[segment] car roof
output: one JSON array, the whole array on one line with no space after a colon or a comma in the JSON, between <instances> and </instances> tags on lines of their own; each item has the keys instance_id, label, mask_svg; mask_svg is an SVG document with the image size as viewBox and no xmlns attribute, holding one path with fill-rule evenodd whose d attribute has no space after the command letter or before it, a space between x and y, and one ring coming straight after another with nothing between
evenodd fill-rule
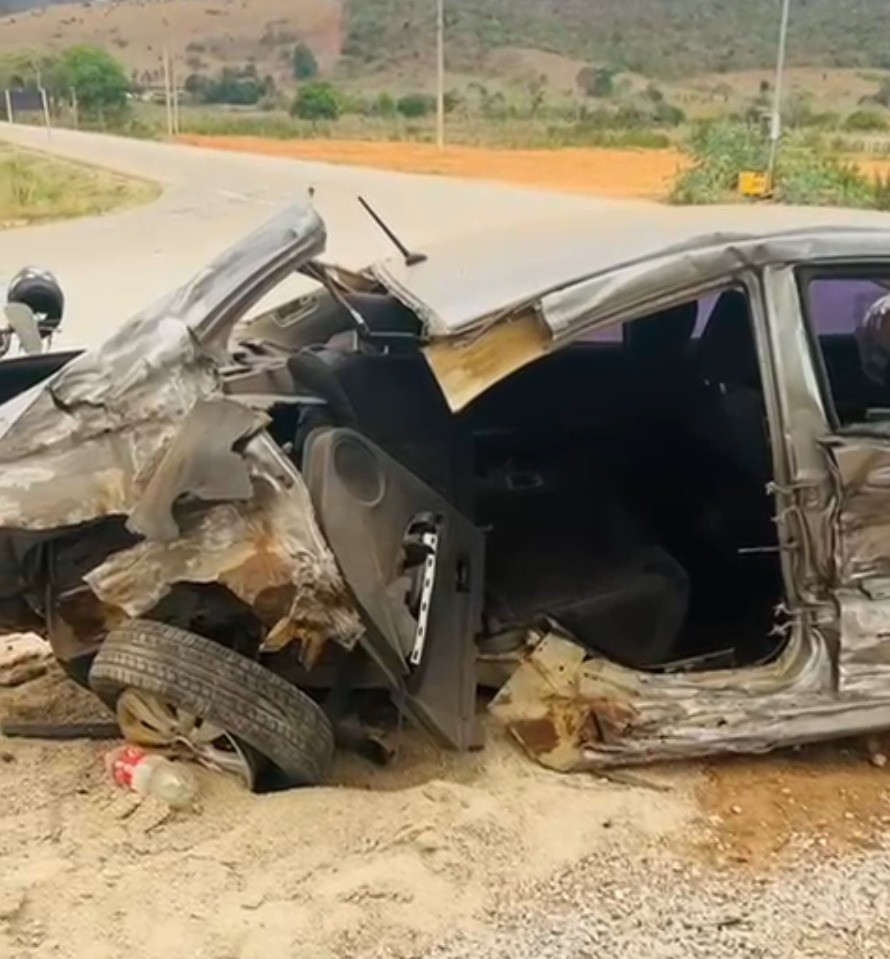
<instances>
[{"instance_id":1,"label":"car roof","mask_svg":"<svg viewBox=\"0 0 890 959\"><path fill-rule=\"evenodd\" d=\"M890 215L868 211L747 205L690 208L639 204L608 204L601 211L565 218L522 222L458 236L424 247L425 261L411 265L394 256L371 265L370 273L423 320L432 338L460 335L493 319L557 294L563 295L595 280L599 294L610 276L624 275L626 289L657 271L661 284L669 283L672 274L726 272L745 264L794 261L879 250L890 256ZM564 316L560 322L570 325L573 318Z\"/></svg>"}]
</instances>

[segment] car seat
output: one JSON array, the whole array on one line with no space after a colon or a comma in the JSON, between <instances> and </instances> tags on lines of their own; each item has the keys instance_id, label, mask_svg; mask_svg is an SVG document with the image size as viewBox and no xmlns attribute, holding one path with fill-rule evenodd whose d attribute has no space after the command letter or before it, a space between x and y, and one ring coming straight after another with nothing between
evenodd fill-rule
<instances>
[{"instance_id":1,"label":"car seat","mask_svg":"<svg viewBox=\"0 0 890 959\"><path fill-rule=\"evenodd\" d=\"M305 411L298 428L296 446L299 451L310 430L323 426L349 427L359 431L465 514L471 511L471 452L422 353L413 343L394 351L367 348L350 337L348 344L332 344L304 349L289 360L288 368L297 386L321 396L326 402L326 409Z\"/></svg>"}]
</instances>

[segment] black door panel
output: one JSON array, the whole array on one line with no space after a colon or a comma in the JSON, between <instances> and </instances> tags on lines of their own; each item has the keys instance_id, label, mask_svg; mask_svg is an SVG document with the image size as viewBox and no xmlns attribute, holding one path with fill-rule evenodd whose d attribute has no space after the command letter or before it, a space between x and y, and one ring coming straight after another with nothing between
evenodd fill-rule
<instances>
[{"instance_id":1,"label":"black door panel","mask_svg":"<svg viewBox=\"0 0 890 959\"><path fill-rule=\"evenodd\" d=\"M433 733L440 741L460 749L470 748L478 739L475 714L475 639L481 620L484 539L480 531L441 496L355 430L335 428L316 431L307 440L302 468L323 532L363 612L368 628L365 647L392 686L397 703L406 715Z\"/></svg>"}]
</instances>

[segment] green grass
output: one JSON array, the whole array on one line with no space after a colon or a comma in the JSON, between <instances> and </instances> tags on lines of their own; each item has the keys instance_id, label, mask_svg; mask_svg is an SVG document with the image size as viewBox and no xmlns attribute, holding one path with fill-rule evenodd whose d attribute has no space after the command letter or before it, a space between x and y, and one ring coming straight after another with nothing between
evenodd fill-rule
<instances>
[{"instance_id":1,"label":"green grass","mask_svg":"<svg viewBox=\"0 0 890 959\"><path fill-rule=\"evenodd\" d=\"M840 206L854 208L889 209L890 189L885 181L869 177L853 164L836 155L831 144L818 134L792 134L782 142L776 170L774 200L796 205ZM724 122L701 125L691 136L687 148L694 162L677 176L670 199L677 204L710 204L740 200L737 190L739 174L746 170L762 171L767 168L768 146L762 130L754 124Z\"/></svg>"},{"instance_id":2,"label":"green grass","mask_svg":"<svg viewBox=\"0 0 890 959\"><path fill-rule=\"evenodd\" d=\"M47 221L99 214L149 201L158 195L160 189L155 184L126 177L107 171L0 144L0 229Z\"/></svg>"}]
</instances>

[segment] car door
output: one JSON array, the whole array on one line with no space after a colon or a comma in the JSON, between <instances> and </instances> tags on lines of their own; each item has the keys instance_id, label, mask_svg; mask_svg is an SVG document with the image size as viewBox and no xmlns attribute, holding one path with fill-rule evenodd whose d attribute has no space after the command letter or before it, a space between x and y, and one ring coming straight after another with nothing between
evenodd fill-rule
<instances>
[{"instance_id":1,"label":"car door","mask_svg":"<svg viewBox=\"0 0 890 959\"><path fill-rule=\"evenodd\" d=\"M890 261L847 264L839 267L809 268L798 275L802 302L815 352L826 417L826 431L819 443L827 461L829 497L825 509L831 561L827 571L828 584L837 612L837 692L856 699L890 699L890 388L890 380L870 371L869 349L861 350L861 329L872 306L890 292Z\"/></svg>"},{"instance_id":2,"label":"car door","mask_svg":"<svg viewBox=\"0 0 890 959\"><path fill-rule=\"evenodd\" d=\"M441 743L463 750L477 744L475 639L481 620L483 577L483 534L440 495L359 432L345 428L329 428L311 434L304 450L303 471L323 532L362 611L367 629L364 647L393 690L395 701L404 714L433 734Z\"/></svg>"}]
</instances>

